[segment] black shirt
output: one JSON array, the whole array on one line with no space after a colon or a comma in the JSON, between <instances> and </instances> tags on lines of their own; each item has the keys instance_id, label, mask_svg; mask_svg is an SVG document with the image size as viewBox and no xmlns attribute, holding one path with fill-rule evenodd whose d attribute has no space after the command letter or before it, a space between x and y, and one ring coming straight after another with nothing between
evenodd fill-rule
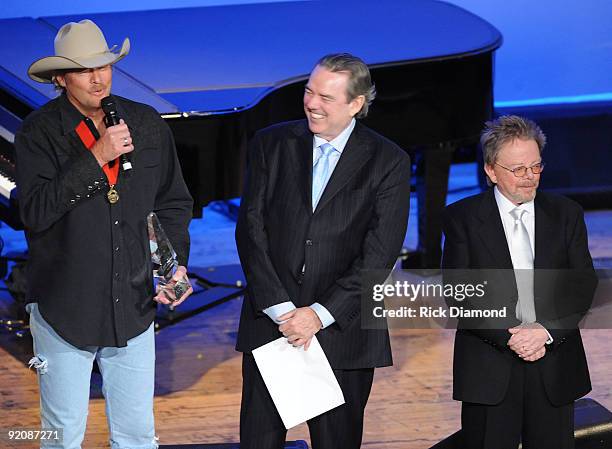
<instances>
[{"instance_id":1,"label":"black shirt","mask_svg":"<svg viewBox=\"0 0 612 449\"><path fill-rule=\"evenodd\" d=\"M127 340L141 333L149 327L155 315L156 304L153 300L152 270L146 225L146 215L155 210L182 263L186 267L189 249L188 225L192 215L192 200L183 179L172 135L168 126L153 108L115 96L118 113L128 125L135 149L129 156L134 168L128 173L120 172L116 187L120 198L116 204L111 205L106 196L109 186L105 175L92 153L82 143L75 130L84 117L70 102L65 95L61 95L27 117L15 139L19 204L29 249L27 302L38 302L41 314L59 335L74 346L125 346Z\"/></svg>"}]
</instances>

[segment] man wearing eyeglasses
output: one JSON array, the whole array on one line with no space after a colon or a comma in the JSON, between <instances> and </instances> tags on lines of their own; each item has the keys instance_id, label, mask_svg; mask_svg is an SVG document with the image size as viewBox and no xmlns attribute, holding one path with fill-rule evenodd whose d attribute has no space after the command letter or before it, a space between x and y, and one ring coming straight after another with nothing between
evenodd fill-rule
<instances>
[{"instance_id":1,"label":"man wearing eyeglasses","mask_svg":"<svg viewBox=\"0 0 612 449\"><path fill-rule=\"evenodd\" d=\"M459 320L455 341L454 360L453 399L462 401L462 434L464 447L471 449L516 449L521 441L523 449L561 449L574 447L573 401L589 392L591 388L587 364L578 325L590 305L597 282L589 251L583 212L579 205L564 197L537 191L544 166L542 154L546 139L540 128L532 121L516 116L504 116L487 124L481 136L485 171L492 188L485 192L462 200L447 207L444 219L445 240L442 265L444 269L479 270L495 270L497 283L486 288L500 292L508 310L505 319L494 325Z\"/></svg>"}]
</instances>

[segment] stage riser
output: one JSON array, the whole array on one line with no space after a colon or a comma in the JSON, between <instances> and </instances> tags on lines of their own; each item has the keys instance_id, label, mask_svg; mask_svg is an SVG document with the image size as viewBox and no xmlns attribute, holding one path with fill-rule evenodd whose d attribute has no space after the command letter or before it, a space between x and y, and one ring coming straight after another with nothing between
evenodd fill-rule
<instances>
[{"instance_id":1,"label":"stage riser","mask_svg":"<svg viewBox=\"0 0 612 449\"><path fill-rule=\"evenodd\" d=\"M575 416L575 449L608 449L612 447L612 413L596 401L589 398L584 398L575 402L574 406ZM430 448L431 449L465 449L462 443L462 436L460 430ZM522 445L519 445L519 449L522 449Z\"/></svg>"}]
</instances>

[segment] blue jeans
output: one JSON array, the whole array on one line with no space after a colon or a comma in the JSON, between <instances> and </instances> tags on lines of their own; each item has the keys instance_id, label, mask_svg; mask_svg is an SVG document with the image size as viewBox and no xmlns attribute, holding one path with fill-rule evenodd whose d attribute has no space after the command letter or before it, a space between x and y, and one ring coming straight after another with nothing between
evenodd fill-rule
<instances>
[{"instance_id":1,"label":"blue jeans","mask_svg":"<svg viewBox=\"0 0 612 449\"><path fill-rule=\"evenodd\" d=\"M127 347L89 347L82 349L76 348L61 338L41 316L36 303L26 306L30 316L30 326L34 344L34 357L29 363L37 369L40 392L41 423L43 428L63 428L63 441L61 445L42 443L41 448L80 449L84 437L88 412L91 372L95 357L102 375L107 419L110 432L110 444L112 449L154 449L158 447L155 435L153 410L155 351L153 324L144 332L128 341Z\"/></svg>"}]
</instances>

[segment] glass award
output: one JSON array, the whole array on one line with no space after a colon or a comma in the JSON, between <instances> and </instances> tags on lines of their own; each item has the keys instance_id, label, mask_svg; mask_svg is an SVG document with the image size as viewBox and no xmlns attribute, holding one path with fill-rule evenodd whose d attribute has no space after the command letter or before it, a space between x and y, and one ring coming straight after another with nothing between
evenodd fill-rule
<instances>
[{"instance_id":1,"label":"glass award","mask_svg":"<svg viewBox=\"0 0 612 449\"><path fill-rule=\"evenodd\" d=\"M166 235L156 214L152 212L147 215L147 222L151 259L154 268L153 275L162 289L167 299L173 302L181 298L192 286L186 276L176 282L172 280L175 273L179 265L176 253ZM174 297L168 294L168 289L173 289Z\"/></svg>"}]
</instances>

